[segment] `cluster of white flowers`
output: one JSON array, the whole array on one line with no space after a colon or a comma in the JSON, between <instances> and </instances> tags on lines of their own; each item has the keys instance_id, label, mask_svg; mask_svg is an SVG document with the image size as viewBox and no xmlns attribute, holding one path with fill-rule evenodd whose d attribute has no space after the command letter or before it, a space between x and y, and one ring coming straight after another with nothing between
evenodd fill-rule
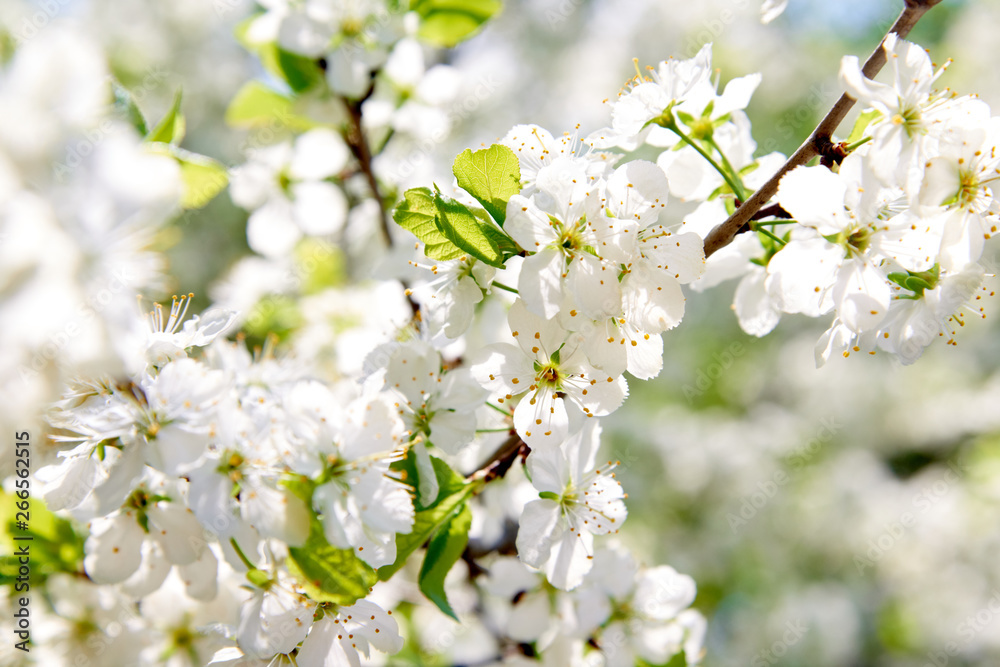
<instances>
[{"instance_id":1,"label":"cluster of white flowers","mask_svg":"<svg viewBox=\"0 0 1000 667\"><path fill-rule=\"evenodd\" d=\"M706 621L696 609L694 581L665 565L646 567L611 538L626 521L626 493L615 477L616 462L600 465L601 418L620 408L629 392L625 373L648 380L663 370L664 334L684 319L686 284L697 291L739 276L734 309L744 331L762 337L787 313L835 317L815 352L821 364L834 352L886 350L910 364L936 336L949 338L969 304L978 315L986 270L980 261L1000 212L990 185L1000 172L1000 123L978 99L932 92L936 74L925 51L891 34L884 44L894 76L891 86L865 79L855 58L845 58L840 74L847 91L867 106L855 139L824 165L797 167L782 178L772 212L706 261L703 239L781 167L783 155L758 156L745 109L762 77L742 76L719 90L708 44L689 60L667 60L630 81L610 106L610 125L582 138L577 130L559 137L536 125L516 125L495 145L455 162L456 187L408 189L394 218L424 243L376 252L350 233L361 222L370 238L387 223L386 198L406 180L393 171L391 142L445 133L457 75L445 64L426 69L416 13L401 15L383 1L270 0L245 26L244 39L283 71L292 93L271 91L263 99L287 105L287 140L247 151L246 162L230 171L232 201L250 212L246 238L257 257L243 259L219 291L221 304L188 320L189 297L175 298L168 314L157 304L143 321L118 298L160 286L161 265L146 249L153 232L183 206L182 163L167 126L142 139L128 123L101 119L110 94L99 53L72 37L30 43L0 73L0 224L14 242L0 245L5 282L13 286L0 307L13 320L26 299L47 299L58 314L62 298L109 291L109 301L83 308L70 322L42 322L75 380L54 374L63 396L49 411L50 438L58 450L36 474L47 508L87 525L81 569L93 585L57 618L75 619L116 606L131 610L125 626L145 639L118 642L112 654L124 664L174 664L340 666L399 651L418 621L393 617L390 606L421 599L398 579L409 575L440 610L455 617L463 584L444 577L461 558L485 572L477 591L497 621L491 664L621 665L702 660ZM301 318L279 355L272 337L251 355L237 327L251 317L227 306L279 307L274 280L317 246L309 236L342 244L358 275L393 275L377 284L347 289L300 280L286 295ZM38 72L63 71L64 60L85 83L59 93L83 97L64 104L34 94ZM86 636L70 621L50 621L54 660L68 660ZM61 151L97 128L108 134L74 165L46 172ZM1 334L23 368L44 351L11 330ZM51 132L29 141L9 129L25 116L41 117ZM685 220L671 219L670 199L698 206ZM45 253L25 252L22 236L45 234ZM406 564L419 549L425 559L418 575ZM527 651L500 651L509 642L533 644ZM785 3L767 2L766 18L780 13ZM509 518L517 523L516 535L496 528ZM503 547L517 551L517 559L490 553ZM113 270L128 277L112 290Z\"/></svg>"},{"instance_id":2,"label":"cluster of white flowers","mask_svg":"<svg viewBox=\"0 0 1000 667\"><path fill-rule=\"evenodd\" d=\"M180 165L144 139L113 106L112 81L99 46L80 32L64 26L54 26L18 49L0 71L0 281L5 285L0 301L0 312L5 323L0 339L4 354L0 360L0 422L10 429L24 415L34 416L36 406L56 399L69 370L118 372L129 365L129 342L134 331L135 294L164 287L166 265L162 254L154 249L156 233L181 210L182 184Z\"/></svg>"},{"instance_id":3,"label":"cluster of white flowers","mask_svg":"<svg viewBox=\"0 0 1000 667\"><path fill-rule=\"evenodd\" d=\"M834 353L889 351L905 364L913 363L937 337L953 345L955 332L967 316L984 317L983 295L994 293L983 285L988 269L980 263L986 241L995 233L1000 208L994 198L992 184L998 173L998 119L979 98L931 91L937 75L926 51L891 34L883 44L893 76L891 85L865 79L855 57L844 57L840 77L848 93L870 108L858 124L869 123L838 167L800 166L782 177L776 200L789 219L760 223L765 233L748 235L709 258L706 280L709 285L742 274L734 307L744 331L761 337L772 330L783 313L801 313L815 318L834 312L833 323L817 344L816 359L820 366Z\"/></svg>"}]
</instances>

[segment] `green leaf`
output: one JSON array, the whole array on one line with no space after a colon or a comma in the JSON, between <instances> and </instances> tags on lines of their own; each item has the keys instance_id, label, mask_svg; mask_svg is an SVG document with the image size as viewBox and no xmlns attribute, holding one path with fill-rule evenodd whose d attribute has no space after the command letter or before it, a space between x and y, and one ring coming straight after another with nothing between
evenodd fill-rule
<instances>
[{"instance_id":1,"label":"green leaf","mask_svg":"<svg viewBox=\"0 0 1000 667\"><path fill-rule=\"evenodd\" d=\"M366 596L378 579L376 572L356 555L352 549L340 549L329 544L324 535L320 522L314 517L309 538L302 547L289 547L288 565L290 573L298 579L307 593L313 600L347 606Z\"/></svg>"},{"instance_id":2,"label":"green leaf","mask_svg":"<svg viewBox=\"0 0 1000 667\"><path fill-rule=\"evenodd\" d=\"M150 148L153 152L173 157L180 165L183 190L181 204L184 209L195 209L203 207L228 185L228 172L224 165L213 159L164 143L151 143Z\"/></svg>"},{"instance_id":3,"label":"green leaf","mask_svg":"<svg viewBox=\"0 0 1000 667\"><path fill-rule=\"evenodd\" d=\"M502 3L498 0L414 0L410 7L421 17L421 24L417 34L419 38L433 45L450 48L473 35L481 26L501 9Z\"/></svg>"},{"instance_id":4,"label":"green leaf","mask_svg":"<svg viewBox=\"0 0 1000 667\"><path fill-rule=\"evenodd\" d=\"M116 81L112 80L112 87L114 99L113 104L115 112L124 120L129 123L136 129L140 136L145 137L149 132L147 122L132 94L126 88Z\"/></svg>"},{"instance_id":5,"label":"green leaf","mask_svg":"<svg viewBox=\"0 0 1000 667\"><path fill-rule=\"evenodd\" d=\"M860 114L854 125L850 134L845 143L852 144L862 139L865 131L872 121L881 116L880 112L874 109L870 109Z\"/></svg>"},{"instance_id":6,"label":"green leaf","mask_svg":"<svg viewBox=\"0 0 1000 667\"><path fill-rule=\"evenodd\" d=\"M253 127L277 121L288 124L288 120L293 116L292 110L293 100L257 81L249 81L235 95L226 111L225 118L227 124L236 127Z\"/></svg>"},{"instance_id":7,"label":"green leaf","mask_svg":"<svg viewBox=\"0 0 1000 667\"><path fill-rule=\"evenodd\" d=\"M486 227L469 209L459 202L438 193L434 198L434 203L437 210L437 225L446 238L472 256L489 265L499 268L504 266L502 254L496 241L485 231Z\"/></svg>"},{"instance_id":8,"label":"green leaf","mask_svg":"<svg viewBox=\"0 0 1000 667\"><path fill-rule=\"evenodd\" d=\"M435 507L449 496L465 488L466 479L457 473L441 459L431 455L430 459L439 483L439 491L437 496L432 502L425 506L419 503L419 498L415 499L415 507L418 512L427 509ZM392 469L401 473L401 480L416 491L418 479L416 461L416 456L411 447L405 458L392 464Z\"/></svg>"},{"instance_id":9,"label":"green leaf","mask_svg":"<svg viewBox=\"0 0 1000 667\"><path fill-rule=\"evenodd\" d=\"M449 603L444 588L445 579L452 566L458 561L467 546L469 538L468 533L471 525L472 515L470 508L463 503L461 510L439 529L429 543L419 576L419 588L440 610L457 621L459 620Z\"/></svg>"},{"instance_id":10,"label":"green leaf","mask_svg":"<svg viewBox=\"0 0 1000 667\"><path fill-rule=\"evenodd\" d=\"M484 233L495 242L502 254L505 262L508 257L521 253L521 249L514 240L501 230L497 228L486 211L479 209L471 210L482 223Z\"/></svg>"},{"instance_id":11,"label":"green leaf","mask_svg":"<svg viewBox=\"0 0 1000 667\"><path fill-rule=\"evenodd\" d=\"M469 148L457 156L453 164L453 172L460 186L479 201L501 227L505 219L507 203L510 197L521 192L519 162L514 152L506 146L494 143L488 148L473 152Z\"/></svg>"},{"instance_id":12,"label":"green leaf","mask_svg":"<svg viewBox=\"0 0 1000 667\"><path fill-rule=\"evenodd\" d=\"M83 573L84 537L76 533L71 522L51 512L39 497L21 499L16 496L16 488L10 494L0 488L0 553L14 554L19 546L30 545L31 569L29 584L33 587L43 585L48 576L57 573ZM16 558L0 558L0 585L14 585L19 575L19 564ZM28 531L17 528L17 502L28 500ZM32 537L30 541L14 540L14 537Z\"/></svg>"},{"instance_id":13,"label":"green leaf","mask_svg":"<svg viewBox=\"0 0 1000 667\"><path fill-rule=\"evenodd\" d=\"M437 500L426 509L417 512L412 530L407 534L398 534L396 538L397 558L393 564L380 567L378 571L378 579L385 581L392 577L403 565L409 556L422 546L444 526L461 510L466 500L479 486L474 483L470 483L449 468L444 462L432 457L432 462L438 477L440 488Z\"/></svg>"},{"instance_id":14,"label":"green leaf","mask_svg":"<svg viewBox=\"0 0 1000 667\"><path fill-rule=\"evenodd\" d=\"M273 44L276 65L279 73L293 91L301 93L314 87L324 80L325 76L316 60L286 51Z\"/></svg>"},{"instance_id":15,"label":"green leaf","mask_svg":"<svg viewBox=\"0 0 1000 667\"><path fill-rule=\"evenodd\" d=\"M437 210L432 192L427 187L408 189L404 194L404 201L397 206L393 214L393 219L403 228L414 234L425 245L424 252L428 258L440 260L458 259L467 253L449 240L441 231L436 222Z\"/></svg>"},{"instance_id":16,"label":"green leaf","mask_svg":"<svg viewBox=\"0 0 1000 667\"><path fill-rule=\"evenodd\" d=\"M179 89L175 95L173 104L166 115L146 137L146 140L150 142L160 142L168 144L179 145L185 134L186 125L184 117L180 111L182 93Z\"/></svg>"}]
</instances>

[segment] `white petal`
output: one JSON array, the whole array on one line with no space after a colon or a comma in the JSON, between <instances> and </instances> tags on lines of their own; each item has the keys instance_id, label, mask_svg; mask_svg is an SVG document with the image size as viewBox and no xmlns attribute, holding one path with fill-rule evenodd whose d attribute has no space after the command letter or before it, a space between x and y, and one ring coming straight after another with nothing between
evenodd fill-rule
<instances>
[{"instance_id":1,"label":"white petal","mask_svg":"<svg viewBox=\"0 0 1000 667\"><path fill-rule=\"evenodd\" d=\"M588 532L577 533L568 529L553 540L550 555L544 569L549 582L554 586L562 590L571 590L581 584L585 575L591 570L593 564L592 555L593 535Z\"/></svg>"},{"instance_id":2,"label":"white petal","mask_svg":"<svg viewBox=\"0 0 1000 667\"><path fill-rule=\"evenodd\" d=\"M293 220L292 204L283 198L272 200L251 214L247 227L247 238L250 248L259 254L272 258L286 256L292 249L303 234Z\"/></svg>"},{"instance_id":3,"label":"white petal","mask_svg":"<svg viewBox=\"0 0 1000 667\"><path fill-rule=\"evenodd\" d=\"M748 334L761 337L771 332L780 320L781 313L775 306L765 287L766 273L763 269L758 268L746 274L737 287L734 299L734 308L741 328Z\"/></svg>"},{"instance_id":4,"label":"white petal","mask_svg":"<svg viewBox=\"0 0 1000 667\"><path fill-rule=\"evenodd\" d=\"M618 314L623 306L618 276L618 269L587 253L582 253L573 258L569 265L567 285L584 315L591 319L599 319ZM522 281L528 263L526 259L522 274ZM552 313L553 317L558 311L558 305L556 311Z\"/></svg>"},{"instance_id":5,"label":"white petal","mask_svg":"<svg viewBox=\"0 0 1000 667\"><path fill-rule=\"evenodd\" d=\"M157 503L147 508L149 523L150 537L160 544L166 557L172 564L185 565L195 562L206 548L202 527L192 512L180 503Z\"/></svg>"},{"instance_id":6,"label":"white petal","mask_svg":"<svg viewBox=\"0 0 1000 667\"><path fill-rule=\"evenodd\" d=\"M520 518L516 544L518 555L522 562L533 567L541 568L548 559L551 551L553 534L557 529L561 516L561 509L556 502L544 499L538 499L526 504Z\"/></svg>"},{"instance_id":7,"label":"white petal","mask_svg":"<svg viewBox=\"0 0 1000 667\"><path fill-rule=\"evenodd\" d=\"M135 598L142 598L159 589L171 570L171 563L167 560L158 544L151 540L145 540L142 545L142 562L138 569L127 579L122 584L122 591Z\"/></svg>"},{"instance_id":8,"label":"white petal","mask_svg":"<svg viewBox=\"0 0 1000 667\"><path fill-rule=\"evenodd\" d=\"M518 347L503 343L487 346L476 355L470 368L473 378L488 391L493 399L506 399L507 395L514 395L527 390L534 380L535 374L531 361Z\"/></svg>"},{"instance_id":9,"label":"white petal","mask_svg":"<svg viewBox=\"0 0 1000 667\"><path fill-rule=\"evenodd\" d=\"M621 327L627 341L624 346L626 350L628 372L638 379L647 380L656 377L663 368L663 341L661 335L648 333L638 330L627 323Z\"/></svg>"},{"instance_id":10,"label":"white petal","mask_svg":"<svg viewBox=\"0 0 1000 667\"><path fill-rule=\"evenodd\" d=\"M837 278L838 271L844 255L843 250L822 238L801 241L792 239L770 261L767 267L766 287L777 307L784 313L802 313L815 318L832 309L833 301L830 292Z\"/></svg>"},{"instance_id":11,"label":"white petal","mask_svg":"<svg viewBox=\"0 0 1000 667\"><path fill-rule=\"evenodd\" d=\"M833 295L836 302L838 315L844 324L851 330L858 333L875 328L884 318L888 310L891 291L884 273L863 259L848 260L842 268Z\"/></svg>"},{"instance_id":12,"label":"white petal","mask_svg":"<svg viewBox=\"0 0 1000 667\"><path fill-rule=\"evenodd\" d=\"M519 296L529 311L547 320L556 316L563 297L562 288L566 262L563 253L553 248L546 248L535 254L530 256L523 261L518 283Z\"/></svg>"},{"instance_id":13,"label":"white petal","mask_svg":"<svg viewBox=\"0 0 1000 667\"><path fill-rule=\"evenodd\" d=\"M777 197L779 203L795 219L803 224L815 227L822 235L837 234L851 222L843 206L847 190L844 180L823 166L811 167L799 166L783 176L780 182Z\"/></svg>"},{"instance_id":14,"label":"white petal","mask_svg":"<svg viewBox=\"0 0 1000 667\"><path fill-rule=\"evenodd\" d=\"M539 491L562 495L571 481L569 466L561 446L533 448L527 457L526 464L532 486Z\"/></svg>"},{"instance_id":15,"label":"white petal","mask_svg":"<svg viewBox=\"0 0 1000 667\"><path fill-rule=\"evenodd\" d=\"M342 190L334 184L326 182L306 182L293 184L291 188L294 200L294 215L297 225L308 235L322 235L333 234L342 228L348 213L347 199Z\"/></svg>"},{"instance_id":16,"label":"white petal","mask_svg":"<svg viewBox=\"0 0 1000 667\"><path fill-rule=\"evenodd\" d=\"M640 246L641 252L650 262L682 284L686 284L696 280L704 273L706 266L703 240L697 234L688 232L677 234L666 232L661 227L653 230L655 233L644 238Z\"/></svg>"},{"instance_id":17,"label":"white petal","mask_svg":"<svg viewBox=\"0 0 1000 667\"><path fill-rule=\"evenodd\" d=\"M215 599L218 591L218 561L211 549L205 549L199 559L192 564L177 566L178 573L185 586L185 591L187 595L197 600L207 602Z\"/></svg>"},{"instance_id":18,"label":"white petal","mask_svg":"<svg viewBox=\"0 0 1000 667\"><path fill-rule=\"evenodd\" d=\"M677 573L672 567L662 565L648 570L640 576L633 601L635 608L648 618L663 621L670 620L693 602L696 595L695 581L689 576Z\"/></svg>"},{"instance_id":19,"label":"white petal","mask_svg":"<svg viewBox=\"0 0 1000 667\"><path fill-rule=\"evenodd\" d=\"M568 431L568 420L564 399L555 397L555 390L545 387L541 387L533 393L526 394L515 409L513 422L518 434L532 447L559 443L565 438Z\"/></svg>"},{"instance_id":20,"label":"white petal","mask_svg":"<svg viewBox=\"0 0 1000 667\"><path fill-rule=\"evenodd\" d=\"M652 333L659 333L677 326L683 317L685 308L685 298L679 283L667 272L643 262L636 266L625 278L622 285L624 313L629 323L640 330Z\"/></svg>"},{"instance_id":21,"label":"white petal","mask_svg":"<svg viewBox=\"0 0 1000 667\"><path fill-rule=\"evenodd\" d=\"M722 95L717 98L713 109L712 116L718 118L733 111L745 109L749 105L750 99L762 80L762 75L758 73L732 79L727 83Z\"/></svg>"},{"instance_id":22,"label":"white petal","mask_svg":"<svg viewBox=\"0 0 1000 667\"><path fill-rule=\"evenodd\" d=\"M888 113L898 107L896 93L892 87L869 79L862 73L859 61L856 56L843 56L839 76L842 85L849 95L860 101L864 105L873 106L884 113Z\"/></svg>"},{"instance_id":23,"label":"white petal","mask_svg":"<svg viewBox=\"0 0 1000 667\"><path fill-rule=\"evenodd\" d=\"M113 518L105 518L94 521L91 532L85 544L86 555L84 565L87 574L95 583L104 584L118 583L128 578L139 568L141 561L141 549L144 538L144 534L132 512L125 512Z\"/></svg>"},{"instance_id":24,"label":"white petal","mask_svg":"<svg viewBox=\"0 0 1000 667\"><path fill-rule=\"evenodd\" d=\"M294 145L294 152L289 165L289 174L293 180L313 181L327 178L340 172L347 164L350 154L349 150L341 136L328 128L315 128L299 136Z\"/></svg>"}]
</instances>

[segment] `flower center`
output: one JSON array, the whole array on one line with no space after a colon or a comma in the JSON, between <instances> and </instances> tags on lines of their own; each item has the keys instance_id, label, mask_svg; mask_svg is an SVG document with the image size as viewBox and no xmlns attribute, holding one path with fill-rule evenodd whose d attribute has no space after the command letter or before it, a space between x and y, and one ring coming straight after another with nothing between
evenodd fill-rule
<instances>
[{"instance_id":1,"label":"flower center","mask_svg":"<svg viewBox=\"0 0 1000 667\"><path fill-rule=\"evenodd\" d=\"M537 376L538 383L543 386L557 388L560 386L560 376L558 368L554 365L550 363L542 367Z\"/></svg>"}]
</instances>

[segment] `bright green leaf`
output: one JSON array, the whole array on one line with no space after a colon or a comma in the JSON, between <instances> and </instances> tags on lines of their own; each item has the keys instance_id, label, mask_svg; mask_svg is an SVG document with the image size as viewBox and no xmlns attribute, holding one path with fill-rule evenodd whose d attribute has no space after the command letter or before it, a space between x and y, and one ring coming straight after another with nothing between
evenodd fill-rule
<instances>
[{"instance_id":1,"label":"bright green leaf","mask_svg":"<svg viewBox=\"0 0 1000 667\"><path fill-rule=\"evenodd\" d=\"M515 154L509 147L494 143L488 148L473 152L469 148L457 156L453 164L453 172L457 179L459 185L477 199L497 222L502 226L505 219L507 203L511 196L521 191L519 162Z\"/></svg>"},{"instance_id":2,"label":"bright green leaf","mask_svg":"<svg viewBox=\"0 0 1000 667\"><path fill-rule=\"evenodd\" d=\"M860 114L850 134L846 140L846 143L851 144L855 143L863 138L865 131L872 121L881 115L876 109L871 109Z\"/></svg>"},{"instance_id":3,"label":"bright green leaf","mask_svg":"<svg viewBox=\"0 0 1000 667\"><path fill-rule=\"evenodd\" d=\"M480 219L484 233L497 245L503 256L504 262L508 258L521 252L521 249L514 240L495 225L486 211L478 209L473 209L473 214Z\"/></svg>"},{"instance_id":4,"label":"bright green leaf","mask_svg":"<svg viewBox=\"0 0 1000 667\"><path fill-rule=\"evenodd\" d=\"M473 35L481 26L502 8L501 0L414 0L410 8L422 18L418 33L418 37L435 46L452 47Z\"/></svg>"},{"instance_id":5,"label":"bright green leaf","mask_svg":"<svg viewBox=\"0 0 1000 667\"><path fill-rule=\"evenodd\" d=\"M182 94L180 90L175 95L173 104L166 115L146 137L146 140L150 142L160 142L168 144L179 145L185 134L186 125L184 117L180 111Z\"/></svg>"},{"instance_id":6,"label":"bright green leaf","mask_svg":"<svg viewBox=\"0 0 1000 667\"><path fill-rule=\"evenodd\" d=\"M437 225L446 238L472 256L487 264L499 268L503 268L503 256L496 241L485 230L485 226L466 206L455 200L435 193L434 202L437 212Z\"/></svg>"},{"instance_id":7,"label":"bright green leaf","mask_svg":"<svg viewBox=\"0 0 1000 667\"><path fill-rule=\"evenodd\" d=\"M318 519L314 519L309 538L303 547L289 547L288 565L290 573L298 579L309 596L318 602L332 602L339 605L350 605L366 596L378 579L374 570L357 556L352 549L340 549L328 544Z\"/></svg>"},{"instance_id":8,"label":"bright green leaf","mask_svg":"<svg viewBox=\"0 0 1000 667\"><path fill-rule=\"evenodd\" d=\"M432 457L441 489L436 502L426 509L416 513L414 525L410 533L396 535L397 558L393 564L380 567L378 571L378 578L383 581L387 580L401 568L408 557L424 544L444 526L460 510L467 499L479 486L468 482L459 476L440 460Z\"/></svg>"},{"instance_id":9,"label":"bright green leaf","mask_svg":"<svg viewBox=\"0 0 1000 667\"><path fill-rule=\"evenodd\" d=\"M415 507L418 512L435 507L447 497L462 490L466 484L465 478L457 473L441 459L431 456L431 462L440 488L437 496L432 502L425 506L419 503L419 499L415 499ZM393 463L392 469L401 474L401 480L416 490L418 478L417 474L416 456L411 448L405 458Z\"/></svg>"},{"instance_id":10,"label":"bright green leaf","mask_svg":"<svg viewBox=\"0 0 1000 667\"><path fill-rule=\"evenodd\" d=\"M177 161L180 167L183 190L181 204L184 209L195 209L203 207L228 185L228 172L224 165L213 159L164 143L152 143L149 148L154 152L172 157Z\"/></svg>"},{"instance_id":11,"label":"bright green leaf","mask_svg":"<svg viewBox=\"0 0 1000 667\"><path fill-rule=\"evenodd\" d=\"M40 498L28 498L28 531L17 527L16 504L20 500L12 493L8 493L0 489L0 552L10 554L15 552L17 546L30 545L31 563L31 586L42 585L48 576L57 573L79 573L83 571L84 538L75 532L72 523L48 510ZM18 575L18 561L12 558L0 558L0 585L13 585ZM13 537L30 537L31 541L19 541Z\"/></svg>"},{"instance_id":12,"label":"bright green leaf","mask_svg":"<svg viewBox=\"0 0 1000 667\"><path fill-rule=\"evenodd\" d=\"M404 201L397 206L393 214L393 219L403 228L409 231L425 244L424 252L428 258L440 260L458 259L467 253L449 240L440 230L436 222L437 209L434 200L434 195L427 187L408 189L404 194Z\"/></svg>"},{"instance_id":13,"label":"bright green leaf","mask_svg":"<svg viewBox=\"0 0 1000 667\"><path fill-rule=\"evenodd\" d=\"M294 92L301 93L314 87L324 80L325 76L316 60L301 56L284 50L274 44L275 63L279 73Z\"/></svg>"},{"instance_id":14,"label":"bright green leaf","mask_svg":"<svg viewBox=\"0 0 1000 667\"><path fill-rule=\"evenodd\" d=\"M419 576L419 586L421 591L443 612L457 621L459 620L449 603L444 588L445 578L453 565L458 561L467 546L469 538L468 533L471 526L472 514L470 508L463 504L462 509L436 533L429 543Z\"/></svg>"},{"instance_id":15,"label":"bright green leaf","mask_svg":"<svg viewBox=\"0 0 1000 667\"><path fill-rule=\"evenodd\" d=\"M225 120L229 125L240 128L259 126L276 122L291 127L308 127L308 122L292 113L293 100L257 81L250 81L241 88L230 103L225 115Z\"/></svg>"}]
</instances>

